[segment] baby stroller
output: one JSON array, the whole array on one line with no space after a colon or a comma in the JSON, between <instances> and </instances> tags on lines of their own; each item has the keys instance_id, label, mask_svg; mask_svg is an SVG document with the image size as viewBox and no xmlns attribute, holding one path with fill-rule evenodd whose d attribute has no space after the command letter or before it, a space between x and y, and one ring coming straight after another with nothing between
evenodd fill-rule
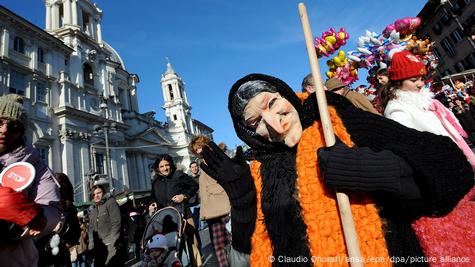
<instances>
[{"instance_id":1,"label":"baby stroller","mask_svg":"<svg viewBox=\"0 0 475 267\"><path fill-rule=\"evenodd\" d=\"M150 219L146 226L142 240L144 250L144 255L143 266L151 267L160 266L171 267L191 266L190 252L187 247L184 238L184 230L186 226L186 221L178 210L173 207L166 207L157 211Z\"/></svg>"}]
</instances>

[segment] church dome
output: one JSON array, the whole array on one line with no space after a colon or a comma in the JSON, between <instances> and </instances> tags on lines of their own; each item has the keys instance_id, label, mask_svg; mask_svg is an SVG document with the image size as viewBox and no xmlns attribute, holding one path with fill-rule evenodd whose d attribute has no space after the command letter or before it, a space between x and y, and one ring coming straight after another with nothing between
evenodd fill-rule
<instances>
[{"instance_id":1,"label":"church dome","mask_svg":"<svg viewBox=\"0 0 475 267\"><path fill-rule=\"evenodd\" d=\"M122 59L116 50L106 42L104 40L105 49L112 54L110 60L115 62L120 63L121 66L120 67L124 70L126 70L125 65Z\"/></svg>"}]
</instances>

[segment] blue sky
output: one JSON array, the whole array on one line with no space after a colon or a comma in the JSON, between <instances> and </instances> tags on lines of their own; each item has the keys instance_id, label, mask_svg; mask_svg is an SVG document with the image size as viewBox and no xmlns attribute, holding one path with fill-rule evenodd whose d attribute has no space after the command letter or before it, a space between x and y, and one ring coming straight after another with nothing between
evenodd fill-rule
<instances>
[{"instance_id":1,"label":"blue sky","mask_svg":"<svg viewBox=\"0 0 475 267\"><path fill-rule=\"evenodd\" d=\"M230 148L242 142L235 135L227 108L227 94L233 83L244 75L255 72L276 76L288 83L294 90L299 91L302 78L310 72L310 68L299 17L297 4L301 1L287 0L242 0L238 1L226 0L147 0L137 1L115 0L93 0L103 11L103 39L116 49L123 59L129 72L138 74L140 78L138 88L139 106L141 114L154 109L157 113L156 118L162 121L166 120L162 108L163 101L160 84L161 75L166 69L166 57L169 58L175 70L186 83L186 91L192 107L192 116L215 129L214 137L217 142L224 141ZM316 0L305 2L314 38L331 27L338 29L343 26L351 36L343 50L355 50L358 36L363 35L366 29L380 33L385 26L400 18L408 16L416 16L425 4L427 0L355 0L351 1ZM43 29L45 25L45 13L44 0L0 0L1 4ZM354 86L365 83L366 71L360 69L360 80ZM322 75L326 69L325 58L320 60Z\"/></svg>"}]
</instances>

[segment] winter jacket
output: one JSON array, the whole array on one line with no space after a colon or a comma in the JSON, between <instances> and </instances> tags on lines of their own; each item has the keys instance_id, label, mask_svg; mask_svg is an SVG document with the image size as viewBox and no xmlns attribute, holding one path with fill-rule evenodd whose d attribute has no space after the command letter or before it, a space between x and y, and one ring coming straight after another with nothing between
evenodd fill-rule
<instances>
[{"instance_id":1,"label":"winter jacket","mask_svg":"<svg viewBox=\"0 0 475 267\"><path fill-rule=\"evenodd\" d=\"M441 122L435 114L435 113L429 110L429 104L428 98L430 99L430 93L405 92L397 89L396 94L396 98L388 101L385 111L384 116L390 119L394 120L407 127L415 129L419 131L426 131L437 135L450 136L448 132L443 126Z\"/></svg>"},{"instance_id":2,"label":"winter jacket","mask_svg":"<svg viewBox=\"0 0 475 267\"><path fill-rule=\"evenodd\" d=\"M385 117L395 120L405 126L421 131L426 131L438 135L448 136L454 141L463 152L474 170L475 170L475 155L464 139L467 135L453 113L436 100L432 100L433 94L430 92L412 92L396 90L396 98L389 101L385 110Z\"/></svg>"},{"instance_id":3,"label":"winter jacket","mask_svg":"<svg viewBox=\"0 0 475 267\"><path fill-rule=\"evenodd\" d=\"M26 196L42 207L44 216L46 217L47 222L46 226L40 235L43 236L49 234L61 219L61 215L58 206L60 199L59 188L53 177L53 173L45 163L40 159L38 151L30 146L20 146L13 151L0 156L0 164L3 168L17 162L29 162L34 166L36 173L35 179L31 185L22 191ZM18 266L36 266L38 261L38 252L32 240L30 239L15 240L17 241L7 240L0 241L0 266L7 266L11 267Z\"/></svg>"},{"instance_id":4,"label":"winter jacket","mask_svg":"<svg viewBox=\"0 0 475 267\"><path fill-rule=\"evenodd\" d=\"M195 207L199 208L200 206L200 200L199 189L198 192L194 195L188 199L188 203L189 207ZM194 175L190 173L189 175L198 185L199 187L199 178L201 174L201 170L196 174Z\"/></svg>"},{"instance_id":5,"label":"winter jacket","mask_svg":"<svg viewBox=\"0 0 475 267\"><path fill-rule=\"evenodd\" d=\"M200 218L202 220L206 220L219 217L230 213L230 204L228 196L222 187L215 180L202 170L199 179L199 193L201 201Z\"/></svg>"},{"instance_id":6,"label":"winter jacket","mask_svg":"<svg viewBox=\"0 0 475 267\"><path fill-rule=\"evenodd\" d=\"M107 195L99 202L92 205L89 217L89 241L88 246L90 250L94 250L95 260L101 262L100 266L105 263L106 265L118 257L117 252L120 245L121 221L121 216L119 206L114 198Z\"/></svg>"},{"instance_id":7,"label":"winter jacket","mask_svg":"<svg viewBox=\"0 0 475 267\"><path fill-rule=\"evenodd\" d=\"M176 206L179 210L179 211L184 213L185 218L191 218L191 211L187 203L187 199L196 194L198 188L198 184L189 176L180 171L174 171L166 177L159 175L155 175L152 181L152 196L154 200L157 204L159 209L164 207L171 206ZM183 194L187 197L182 203L178 204L172 202L172 197L179 194Z\"/></svg>"}]
</instances>

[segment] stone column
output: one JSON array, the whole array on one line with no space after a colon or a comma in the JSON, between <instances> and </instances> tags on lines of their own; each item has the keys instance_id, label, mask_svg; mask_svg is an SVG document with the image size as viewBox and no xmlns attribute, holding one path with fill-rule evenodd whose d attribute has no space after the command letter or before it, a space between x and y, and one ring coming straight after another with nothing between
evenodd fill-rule
<instances>
[{"instance_id":1,"label":"stone column","mask_svg":"<svg viewBox=\"0 0 475 267\"><path fill-rule=\"evenodd\" d=\"M138 174L137 165L137 155L135 151L133 152L129 152L128 155L127 159L128 171L128 175L130 175L129 179L130 189L135 189L133 190L140 188L139 184L137 182L136 178Z\"/></svg>"},{"instance_id":2,"label":"stone column","mask_svg":"<svg viewBox=\"0 0 475 267\"><path fill-rule=\"evenodd\" d=\"M52 21L51 15L52 17L52 9L50 4L46 4L46 31L51 30L52 26L52 22L51 19Z\"/></svg>"},{"instance_id":3,"label":"stone column","mask_svg":"<svg viewBox=\"0 0 475 267\"><path fill-rule=\"evenodd\" d=\"M72 22L70 22L74 25L78 25L78 13L77 4L76 0L72 0L72 9L71 7Z\"/></svg>"},{"instance_id":4,"label":"stone column","mask_svg":"<svg viewBox=\"0 0 475 267\"><path fill-rule=\"evenodd\" d=\"M101 25L100 21L100 17L98 16L96 16L96 33L97 41L98 43L102 43L103 42L102 39Z\"/></svg>"},{"instance_id":5,"label":"stone column","mask_svg":"<svg viewBox=\"0 0 475 267\"><path fill-rule=\"evenodd\" d=\"M55 30L59 28L59 6L55 4L52 7L52 17L51 15L52 29L50 30Z\"/></svg>"},{"instance_id":6,"label":"stone column","mask_svg":"<svg viewBox=\"0 0 475 267\"><path fill-rule=\"evenodd\" d=\"M89 192L88 193L89 190L88 185L89 187L89 182L88 177L84 176L87 172L88 174L91 169L89 156L90 156L89 152L88 143L85 141L88 139L84 139L84 142L81 143L80 148L81 169L82 177L80 178L82 182L82 186L81 187L82 191L81 197L82 195L82 201L85 202L88 200Z\"/></svg>"},{"instance_id":7,"label":"stone column","mask_svg":"<svg viewBox=\"0 0 475 267\"><path fill-rule=\"evenodd\" d=\"M120 161L120 165L122 177L118 177L121 178L123 185L130 189L131 185L130 182L130 178L128 172L127 164L127 160L126 159L127 155L125 150L121 150L116 153L119 155Z\"/></svg>"},{"instance_id":8,"label":"stone column","mask_svg":"<svg viewBox=\"0 0 475 267\"><path fill-rule=\"evenodd\" d=\"M6 57L8 57L9 53L9 32L5 27L2 32L1 41L1 51L0 49L1 56Z\"/></svg>"},{"instance_id":9,"label":"stone column","mask_svg":"<svg viewBox=\"0 0 475 267\"><path fill-rule=\"evenodd\" d=\"M62 130L60 133L60 138L62 146L61 156L62 164L62 172L66 174L70 177L73 177L74 173L74 164L73 143L73 139L72 141L73 134L68 130ZM64 124L63 127L65 126Z\"/></svg>"},{"instance_id":10,"label":"stone column","mask_svg":"<svg viewBox=\"0 0 475 267\"><path fill-rule=\"evenodd\" d=\"M142 186L143 182L141 180L145 175L145 173L143 167L143 156L141 153L141 151L138 151L137 154L137 177L135 178L138 183L139 187L138 189L141 190L143 185Z\"/></svg>"},{"instance_id":11,"label":"stone column","mask_svg":"<svg viewBox=\"0 0 475 267\"><path fill-rule=\"evenodd\" d=\"M147 189L150 188L151 185L150 180L150 173L148 165L148 159L146 155L143 155L143 160L144 176L140 177L141 180L142 178L142 183L144 183L144 185L143 189Z\"/></svg>"},{"instance_id":12,"label":"stone column","mask_svg":"<svg viewBox=\"0 0 475 267\"><path fill-rule=\"evenodd\" d=\"M128 88L123 88L125 89L120 92L122 92L121 101L123 100L122 104L123 108L127 110L131 110L129 100L129 95Z\"/></svg>"},{"instance_id":13,"label":"stone column","mask_svg":"<svg viewBox=\"0 0 475 267\"><path fill-rule=\"evenodd\" d=\"M38 46L36 45L34 45L31 50L31 62L30 66L33 70L37 70L38 68Z\"/></svg>"},{"instance_id":14,"label":"stone column","mask_svg":"<svg viewBox=\"0 0 475 267\"><path fill-rule=\"evenodd\" d=\"M119 172L118 167L119 169L118 155L117 151L115 149L111 149L109 148L110 153L111 167L111 175L112 179L114 179L118 181L120 181ZM111 141L108 142L110 142L109 147L114 146ZM110 138L108 139L110 140Z\"/></svg>"},{"instance_id":15,"label":"stone column","mask_svg":"<svg viewBox=\"0 0 475 267\"><path fill-rule=\"evenodd\" d=\"M71 0L63 0L63 14L64 18L63 21L63 25L70 24L71 24Z\"/></svg>"},{"instance_id":16,"label":"stone column","mask_svg":"<svg viewBox=\"0 0 475 267\"><path fill-rule=\"evenodd\" d=\"M89 19L89 24L88 26L89 30L89 34L91 38L95 39L94 29L95 25L94 24L94 20L92 16L90 16Z\"/></svg>"}]
</instances>

